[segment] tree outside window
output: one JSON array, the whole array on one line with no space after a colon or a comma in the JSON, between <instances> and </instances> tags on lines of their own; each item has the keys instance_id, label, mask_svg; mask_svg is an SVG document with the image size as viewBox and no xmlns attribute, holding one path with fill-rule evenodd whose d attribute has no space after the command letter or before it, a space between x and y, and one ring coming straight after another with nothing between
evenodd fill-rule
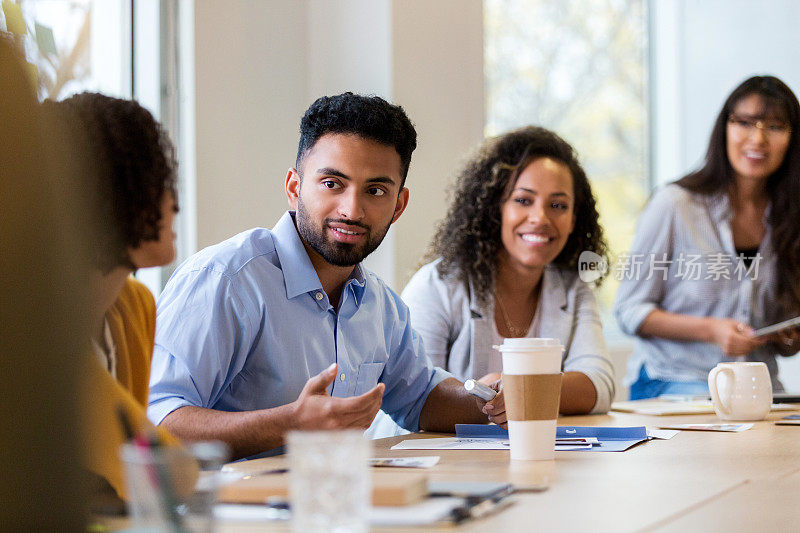
<instances>
[{"instance_id":1,"label":"tree outside window","mask_svg":"<svg viewBox=\"0 0 800 533\"><path fill-rule=\"evenodd\" d=\"M486 100L486 135L496 135L524 125L535 124L554 130L576 148L593 186L603 226L613 254L623 254L630 245L638 216L649 194L648 166L647 103L647 33L646 0L484 0L484 21ZM609 313L617 284L612 275L607 278L598 295L605 315Z\"/></svg>"}]
</instances>

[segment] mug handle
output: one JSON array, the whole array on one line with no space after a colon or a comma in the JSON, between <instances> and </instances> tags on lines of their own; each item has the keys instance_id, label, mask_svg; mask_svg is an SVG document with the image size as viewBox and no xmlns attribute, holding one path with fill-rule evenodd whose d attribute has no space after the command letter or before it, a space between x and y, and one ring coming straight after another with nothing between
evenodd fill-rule
<instances>
[{"instance_id":1,"label":"mug handle","mask_svg":"<svg viewBox=\"0 0 800 533\"><path fill-rule=\"evenodd\" d=\"M724 402L719 396L717 386L717 378L720 373L724 373L728 374L730 379L734 380L734 373L731 368L722 366L717 366L710 371L708 378L708 382L710 393L713 403L719 407L720 412L726 416L731 416L731 408L727 405Z\"/></svg>"}]
</instances>

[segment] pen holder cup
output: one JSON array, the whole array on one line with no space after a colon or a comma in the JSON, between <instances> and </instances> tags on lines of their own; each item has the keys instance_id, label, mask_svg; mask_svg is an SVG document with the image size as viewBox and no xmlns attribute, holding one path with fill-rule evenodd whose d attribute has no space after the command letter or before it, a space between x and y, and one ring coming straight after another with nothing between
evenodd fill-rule
<instances>
[{"instance_id":1,"label":"pen holder cup","mask_svg":"<svg viewBox=\"0 0 800 533\"><path fill-rule=\"evenodd\" d=\"M226 444L218 442L199 442L185 448L171 447L150 447L132 443L123 444L119 450L124 469L128 494L128 508L133 529L137 531L210 532L214 531L213 507L216 499L220 468L227 461L229 454Z\"/></svg>"}]
</instances>

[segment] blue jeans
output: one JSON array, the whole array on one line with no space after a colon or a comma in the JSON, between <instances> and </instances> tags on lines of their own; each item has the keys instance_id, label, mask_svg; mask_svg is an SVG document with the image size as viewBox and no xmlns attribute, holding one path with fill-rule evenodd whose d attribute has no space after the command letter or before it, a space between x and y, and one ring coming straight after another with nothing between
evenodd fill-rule
<instances>
[{"instance_id":1,"label":"blue jeans","mask_svg":"<svg viewBox=\"0 0 800 533\"><path fill-rule=\"evenodd\" d=\"M630 400L635 400L651 398L659 396L663 394L689 395L704 395L709 393L708 384L704 381L666 381L651 379L646 372L644 364L642 365L640 371L637 381L630 386Z\"/></svg>"}]
</instances>

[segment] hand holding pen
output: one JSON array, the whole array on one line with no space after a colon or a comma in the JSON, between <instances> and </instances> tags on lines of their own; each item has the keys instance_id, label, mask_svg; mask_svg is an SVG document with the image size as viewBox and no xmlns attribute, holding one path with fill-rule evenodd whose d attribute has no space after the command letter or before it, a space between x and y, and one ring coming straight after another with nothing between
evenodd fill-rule
<instances>
[{"instance_id":1,"label":"hand holding pen","mask_svg":"<svg viewBox=\"0 0 800 533\"><path fill-rule=\"evenodd\" d=\"M487 415L490 421L504 428L507 428L507 420L502 389L502 380L497 380L490 386L475 380L467 380L464 385L466 391L475 396L479 399L479 405L483 413ZM480 403L486 402L481 407Z\"/></svg>"}]
</instances>

